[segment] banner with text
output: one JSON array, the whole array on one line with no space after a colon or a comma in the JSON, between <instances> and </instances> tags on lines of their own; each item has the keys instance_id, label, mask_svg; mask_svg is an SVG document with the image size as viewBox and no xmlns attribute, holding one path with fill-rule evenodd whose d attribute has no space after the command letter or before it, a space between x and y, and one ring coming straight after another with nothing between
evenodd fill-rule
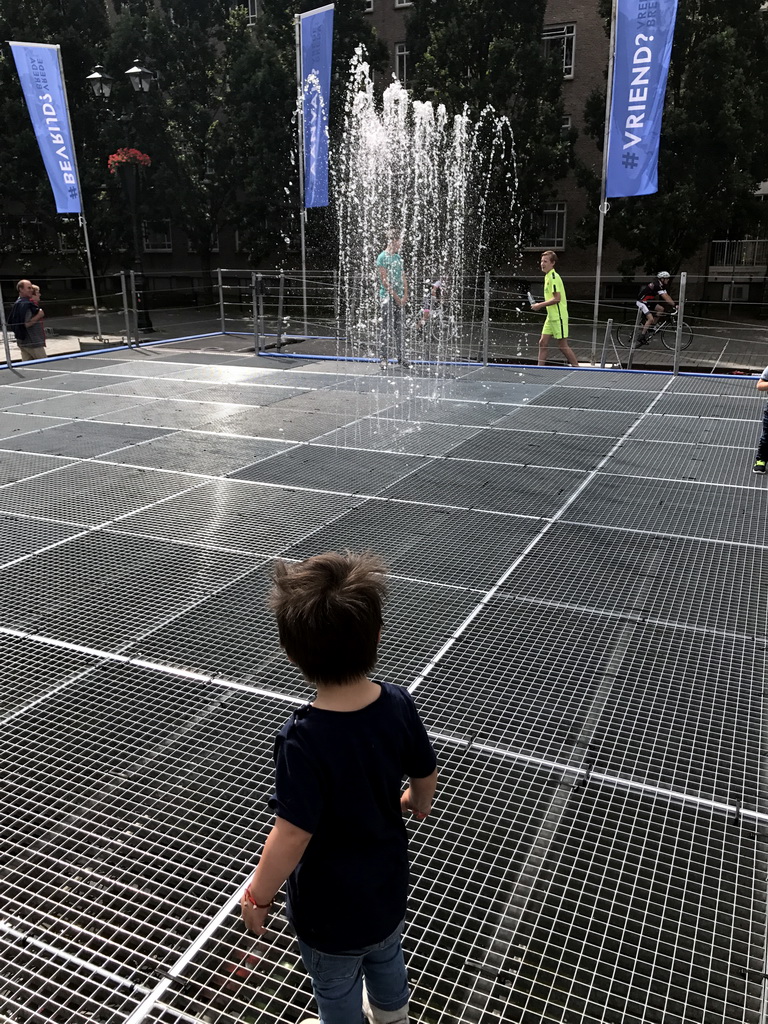
<instances>
[{"instance_id":1,"label":"banner with text","mask_svg":"<svg viewBox=\"0 0 768 1024\"><path fill-rule=\"evenodd\" d=\"M329 201L328 194L328 119L330 92L334 5L329 5L300 15L300 33L305 175L304 208L327 206Z\"/></svg>"},{"instance_id":2,"label":"banner with text","mask_svg":"<svg viewBox=\"0 0 768 1024\"><path fill-rule=\"evenodd\" d=\"M82 214L82 208L74 148L60 60L59 45L9 41L18 72L28 110L54 195L57 212L61 214Z\"/></svg>"},{"instance_id":3,"label":"banner with text","mask_svg":"<svg viewBox=\"0 0 768 1024\"><path fill-rule=\"evenodd\" d=\"M651 194L658 191L658 162L660 133L678 0L618 0L612 97L610 116L606 189L607 197L625 197Z\"/></svg>"}]
</instances>

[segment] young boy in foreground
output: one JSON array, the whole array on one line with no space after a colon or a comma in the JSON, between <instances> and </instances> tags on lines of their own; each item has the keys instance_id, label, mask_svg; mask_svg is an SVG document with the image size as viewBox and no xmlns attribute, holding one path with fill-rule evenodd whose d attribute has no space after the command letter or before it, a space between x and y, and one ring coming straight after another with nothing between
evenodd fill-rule
<instances>
[{"instance_id":1,"label":"young boy in foreground","mask_svg":"<svg viewBox=\"0 0 768 1024\"><path fill-rule=\"evenodd\" d=\"M401 944L408 887L408 852L403 813L423 818L430 812L436 784L436 758L409 692L395 685L374 682L368 675L376 663L386 588L383 563L375 554L326 553L297 564L276 563L271 603L276 616L281 645L317 692L316 699L293 714L275 739L276 787L272 803L278 815L242 901L243 921L252 932L262 935L273 897L287 879L287 916L297 933L301 955L312 982L321 1024L361 1024L365 1016L375 1024L407 1024L409 991ZM409 776L409 787L400 795L403 776Z\"/></svg>"}]
</instances>

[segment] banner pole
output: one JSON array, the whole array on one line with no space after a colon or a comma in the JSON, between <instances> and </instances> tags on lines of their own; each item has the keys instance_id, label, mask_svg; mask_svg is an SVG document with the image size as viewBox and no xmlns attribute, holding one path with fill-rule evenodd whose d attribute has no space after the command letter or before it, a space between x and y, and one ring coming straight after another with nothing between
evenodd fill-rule
<instances>
[{"instance_id":1,"label":"banner pole","mask_svg":"<svg viewBox=\"0 0 768 1024\"><path fill-rule=\"evenodd\" d=\"M601 283L603 246L605 216L609 208L606 198L606 186L611 110L612 103L617 7L617 0L612 0L609 51L602 161L601 191L600 196L596 270L595 292L594 296L591 359L592 365L596 363L597 347L597 337Z\"/></svg>"},{"instance_id":2,"label":"banner pole","mask_svg":"<svg viewBox=\"0 0 768 1024\"><path fill-rule=\"evenodd\" d=\"M298 152L299 156L300 233L301 255L304 332L305 340L308 334L306 263L305 223L306 217L304 189L305 160L304 147L303 83L301 49L301 15L295 15L296 64L297 70L297 121L299 140Z\"/></svg>"},{"instance_id":3,"label":"banner pole","mask_svg":"<svg viewBox=\"0 0 768 1024\"><path fill-rule=\"evenodd\" d=\"M79 173L79 169L74 142L74 132L72 132L72 161L80 202L79 224L83 231L87 262L95 313L98 340L103 344L104 340L102 336L98 303L87 224L84 212L84 200ZM70 129L72 124L69 107L61 50L58 44L56 47L67 119Z\"/></svg>"},{"instance_id":4,"label":"banner pole","mask_svg":"<svg viewBox=\"0 0 768 1024\"><path fill-rule=\"evenodd\" d=\"M3 300L2 289L0 286L0 327L2 331L3 342L6 358L7 365L10 369L12 362L7 325L5 315L4 298Z\"/></svg>"}]
</instances>

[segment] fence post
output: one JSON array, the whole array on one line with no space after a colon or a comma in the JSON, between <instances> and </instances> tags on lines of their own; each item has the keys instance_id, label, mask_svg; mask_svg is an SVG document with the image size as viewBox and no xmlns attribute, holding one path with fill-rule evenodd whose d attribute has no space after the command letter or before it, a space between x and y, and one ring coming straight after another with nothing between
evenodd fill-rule
<instances>
[{"instance_id":1,"label":"fence post","mask_svg":"<svg viewBox=\"0 0 768 1024\"><path fill-rule=\"evenodd\" d=\"M259 334L260 338L264 338L264 299L263 276L261 272L258 272L257 277L257 314L259 322Z\"/></svg>"},{"instance_id":2,"label":"fence post","mask_svg":"<svg viewBox=\"0 0 768 1024\"><path fill-rule=\"evenodd\" d=\"M484 302L482 332L482 357L484 366L488 366L489 343L490 301L490 272L486 271L484 282Z\"/></svg>"},{"instance_id":3,"label":"fence post","mask_svg":"<svg viewBox=\"0 0 768 1024\"><path fill-rule=\"evenodd\" d=\"M126 341L129 349L132 345L131 327L127 285L125 271L121 271L120 275L124 314L125 319Z\"/></svg>"},{"instance_id":4,"label":"fence post","mask_svg":"<svg viewBox=\"0 0 768 1024\"><path fill-rule=\"evenodd\" d=\"M252 270L251 276L252 317L253 321L254 345L254 352L257 356L261 349L261 343L259 330L258 311L256 288L256 272Z\"/></svg>"},{"instance_id":5,"label":"fence post","mask_svg":"<svg viewBox=\"0 0 768 1024\"><path fill-rule=\"evenodd\" d=\"M130 276L131 307L133 314L134 335L137 348L139 345L138 320L139 313L138 308L138 303L136 279L136 272L131 269Z\"/></svg>"},{"instance_id":6,"label":"fence post","mask_svg":"<svg viewBox=\"0 0 768 1024\"><path fill-rule=\"evenodd\" d=\"M605 369L606 354L608 343L611 335L613 324L613 320L609 319L607 323L601 353L600 367Z\"/></svg>"},{"instance_id":7,"label":"fence post","mask_svg":"<svg viewBox=\"0 0 768 1024\"><path fill-rule=\"evenodd\" d=\"M279 276L278 309L278 319L276 345L278 352L282 347L284 298L285 278L284 272L281 268Z\"/></svg>"},{"instance_id":8,"label":"fence post","mask_svg":"<svg viewBox=\"0 0 768 1024\"><path fill-rule=\"evenodd\" d=\"M638 336L640 326L640 322L643 315L642 311L638 306L630 343L628 359L626 369L632 369L633 356L635 348L635 343Z\"/></svg>"},{"instance_id":9,"label":"fence post","mask_svg":"<svg viewBox=\"0 0 768 1024\"><path fill-rule=\"evenodd\" d=\"M337 350L340 340L340 324L339 320L340 310L340 306L338 284L338 273L335 269L333 272L333 298L334 320L335 327L334 328Z\"/></svg>"},{"instance_id":10,"label":"fence post","mask_svg":"<svg viewBox=\"0 0 768 1024\"><path fill-rule=\"evenodd\" d=\"M686 288L687 276L687 272L682 272L680 276L679 294L678 299L674 359L673 376L679 375L680 354L683 322Z\"/></svg>"},{"instance_id":11,"label":"fence post","mask_svg":"<svg viewBox=\"0 0 768 1024\"><path fill-rule=\"evenodd\" d=\"M225 305L224 300L222 273L221 268L217 268L217 276L219 300L220 320L220 332L222 335L226 335Z\"/></svg>"}]
</instances>

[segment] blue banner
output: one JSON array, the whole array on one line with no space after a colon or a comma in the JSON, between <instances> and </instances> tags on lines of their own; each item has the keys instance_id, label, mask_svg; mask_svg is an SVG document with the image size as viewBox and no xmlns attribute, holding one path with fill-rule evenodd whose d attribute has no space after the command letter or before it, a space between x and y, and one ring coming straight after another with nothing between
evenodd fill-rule
<instances>
[{"instance_id":1,"label":"blue banner","mask_svg":"<svg viewBox=\"0 0 768 1024\"><path fill-rule=\"evenodd\" d=\"M53 45L10 41L10 45L18 72L27 106L53 192L57 211L61 214L82 214L82 207L74 148L60 60L59 46Z\"/></svg>"},{"instance_id":2,"label":"blue banner","mask_svg":"<svg viewBox=\"0 0 768 1024\"><path fill-rule=\"evenodd\" d=\"M658 159L661 124L677 8L677 0L617 0L614 71L609 133L606 191L607 197L625 197L651 194L658 191Z\"/></svg>"},{"instance_id":3,"label":"blue banner","mask_svg":"<svg viewBox=\"0 0 768 1024\"><path fill-rule=\"evenodd\" d=\"M334 4L304 14L300 15L300 37L304 140L304 167L305 171L304 198L304 208L328 206L328 117L330 92Z\"/></svg>"}]
</instances>

